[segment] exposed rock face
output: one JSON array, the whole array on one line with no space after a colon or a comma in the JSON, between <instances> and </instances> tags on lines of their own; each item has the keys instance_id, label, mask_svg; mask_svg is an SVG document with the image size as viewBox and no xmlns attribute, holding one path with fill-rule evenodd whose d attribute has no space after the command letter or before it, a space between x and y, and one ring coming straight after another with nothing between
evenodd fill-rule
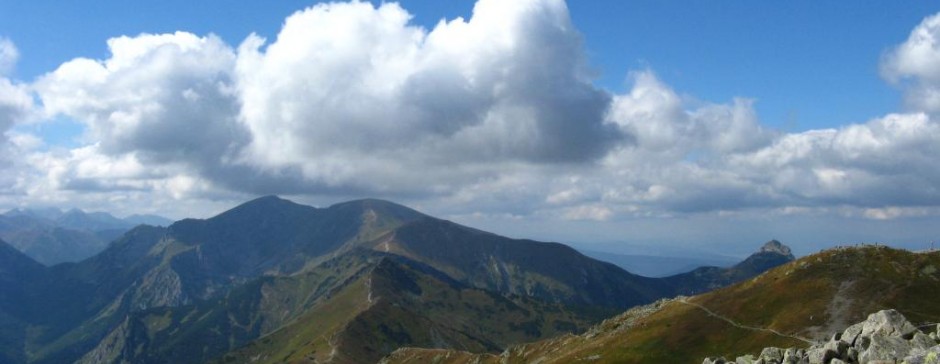
<instances>
[{"instance_id":1,"label":"exposed rock face","mask_svg":"<svg viewBox=\"0 0 940 364\"><path fill-rule=\"evenodd\" d=\"M736 363L741 364L811 364L894 363L917 364L940 364L940 325L932 324L926 327L930 329L928 333L923 332L905 319L903 315L894 310L885 310L869 315L866 321L850 326L841 333L837 333L827 342L814 345L807 349L795 349L765 348L757 358L752 355L743 356L731 361L721 358L706 358L702 364Z\"/></svg>"},{"instance_id":2,"label":"exposed rock face","mask_svg":"<svg viewBox=\"0 0 940 364\"><path fill-rule=\"evenodd\" d=\"M788 257L792 260L794 257L790 248L787 246L776 240L771 240L764 244L761 248L759 252L764 253L774 253Z\"/></svg>"}]
</instances>

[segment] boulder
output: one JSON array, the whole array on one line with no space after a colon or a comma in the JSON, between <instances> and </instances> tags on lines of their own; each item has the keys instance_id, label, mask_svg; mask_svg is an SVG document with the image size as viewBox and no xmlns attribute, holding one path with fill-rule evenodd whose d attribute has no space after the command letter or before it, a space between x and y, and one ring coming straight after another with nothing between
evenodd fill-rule
<instances>
[{"instance_id":1,"label":"boulder","mask_svg":"<svg viewBox=\"0 0 940 364\"><path fill-rule=\"evenodd\" d=\"M865 336L873 336L880 333L886 336L894 336L909 339L914 333L918 331L914 325L907 321L902 314L895 310L891 309L877 312L872 314L862 323L862 327L860 335Z\"/></svg>"},{"instance_id":2,"label":"boulder","mask_svg":"<svg viewBox=\"0 0 940 364\"><path fill-rule=\"evenodd\" d=\"M927 350L913 349L909 356L905 357L903 362L907 364L940 364L940 346L935 346Z\"/></svg>"},{"instance_id":3,"label":"boulder","mask_svg":"<svg viewBox=\"0 0 940 364\"><path fill-rule=\"evenodd\" d=\"M880 360L891 361L906 357L911 352L911 344L903 338L898 336L890 336L880 332L876 332L870 338L870 343L865 351L860 351L859 360L862 364Z\"/></svg>"},{"instance_id":4,"label":"boulder","mask_svg":"<svg viewBox=\"0 0 940 364\"><path fill-rule=\"evenodd\" d=\"M861 333L863 325L862 323L857 323L850 326L843 331L841 335L841 340L846 341L850 346L854 346L856 340Z\"/></svg>"},{"instance_id":5,"label":"boulder","mask_svg":"<svg viewBox=\"0 0 940 364\"><path fill-rule=\"evenodd\" d=\"M824 346L824 350L825 349L834 353L833 358L839 358L847 356L847 351L849 347L849 344L834 337L832 341L827 342Z\"/></svg>"},{"instance_id":6,"label":"boulder","mask_svg":"<svg viewBox=\"0 0 940 364\"><path fill-rule=\"evenodd\" d=\"M774 347L768 347L763 350L760 355L759 358L764 360L767 364L774 363L782 363L784 356L785 351L782 349Z\"/></svg>"},{"instance_id":7,"label":"boulder","mask_svg":"<svg viewBox=\"0 0 940 364\"><path fill-rule=\"evenodd\" d=\"M838 357L838 353L821 347L811 348L811 349L807 351L807 355L808 363L813 364L825 364L829 363L832 359Z\"/></svg>"}]
</instances>

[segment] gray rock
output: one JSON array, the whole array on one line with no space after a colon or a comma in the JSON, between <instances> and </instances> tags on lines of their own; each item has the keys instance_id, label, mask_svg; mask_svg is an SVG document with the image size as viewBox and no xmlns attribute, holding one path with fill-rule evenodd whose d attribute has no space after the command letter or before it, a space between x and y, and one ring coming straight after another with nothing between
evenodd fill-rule
<instances>
[{"instance_id":1,"label":"gray rock","mask_svg":"<svg viewBox=\"0 0 940 364\"><path fill-rule=\"evenodd\" d=\"M806 356L802 349L789 348L785 351L782 363L785 364L796 364L800 363L800 360Z\"/></svg>"},{"instance_id":2,"label":"gray rock","mask_svg":"<svg viewBox=\"0 0 940 364\"><path fill-rule=\"evenodd\" d=\"M859 354L858 350L853 347L849 347L847 350L846 357L845 357L849 362L853 363L857 363Z\"/></svg>"},{"instance_id":3,"label":"gray rock","mask_svg":"<svg viewBox=\"0 0 940 364\"><path fill-rule=\"evenodd\" d=\"M851 346L855 346L855 342L858 336L861 334L863 325L862 323L857 323L846 328L843 332L841 336L841 340L845 341Z\"/></svg>"},{"instance_id":4,"label":"gray rock","mask_svg":"<svg viewBox=\"0 0 940 364\"><path fill-rule=\"evenodd\" d=\"M824 364L828 363L832 359L838 357L838 353L824 348L814 348L807 351L807 359L810 364Z\"/></svg>"},{"instance_id":5,"label":"gray rock","mask_svg":"<svg viewBox=\"0 0 940 364\"><path fill-rule=\"evenodd\" d=\"M931 338L927 335L920 332L916 332L910 342L912 349L926 350L937 344L936 340Z\"/></svg>"},{"instance_id":6,"label":"gray rock","mask_svg":"<svg viewBox=\"0 0 940 364\"><path fill-rule=\"evenodd\" d=\"M847 351L849 347L849 344L843 341L834 338L836 341L830 341L825 344L824 349L831 351L835 353L834 358L841 358L847 356Z\"/></svg>"},{"instance_id":7,"label":"gray rock","mask_svg":"<svg viewBox=\"0 0 940 364\"><path fill-rule=\"evenodd\" d=\"M847 364L846 362L837 358L830 360L829 364Z\"/></svg>"},{"instance_id":8,"label":"gray rock","mask_svg":"<svg viewBox=\"0 0 940 364\"><path fill-rule=\"evenodd\" d=\"M918 330L914 325L907 321L905 317L897 311L893 310L884 310L871 314L862 325L861 336L873 336L879 333L888 336L894 336L908 338Z\"/></svg>"},{"instance_id":9,"label":"gray rock","mask_svg":"<svg viewBox=\"0 0 940 364\"><path fill-rule=\"evenodd\" d=\"M744 356L740 356L736 358L735 363L738 364L753 364L756 360L756 358L752 355L746 355Z\"/></svg>"},{"instance_id":10,"label":"gray rock","mask_svg":"<svg viewBox=\"0 0 940 364\"><path fill-rule=\"evenodd\" d=\"M876 332L871 336L870 344L866 350L860 351L859 358L859 362L864 363L872 362L877 360L892 361L905 357L911 352L911 346L909 342L898 336L888 336L881 332Z\"/></svg>"},{"instance_id":11,"label":"gray rock","mask_svg":"<svg viewBox=\"0 0 940 364\"><path fill-rule=\"evenodd\" d=\"M784 350L779 348L774 347L770 347L763 350L760 355L760 359L762 359L767 363L782 363L784 356Z\"/></svg>"},{"instance_id":12,"label":"gray rock","mask_svg":"<svg viewBox=\"0 0 940 364\"><path fill-rule=\"evenodd\" d=\"M914 349L909 356L905 357L903 362L906 364L940 364L940 346L935 346L927 350Z\"/></svg>"}]
</instances>

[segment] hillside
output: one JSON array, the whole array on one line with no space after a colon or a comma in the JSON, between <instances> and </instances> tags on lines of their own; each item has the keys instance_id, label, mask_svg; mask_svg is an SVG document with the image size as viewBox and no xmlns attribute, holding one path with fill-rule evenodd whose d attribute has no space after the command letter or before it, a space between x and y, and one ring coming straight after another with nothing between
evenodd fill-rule
<instances>
[{"instance_id":1,"label":"hillside","mask_svg":"<svg viewBox=\"0 0 940 364\"><path fill-rule=\"evenodd\" d=\"M486 352L498 350L511 344L583 329L594 319L593 312L578 312L561 305L549 304L522 297L507 298L492 292L466 286L427 266L404 258L384 255L360 283L333 295L348 302L330 302L335 307L346 307L347 311L330 312L315 310L284 328L224 357L222 362L247 362L249 358L258 363L326 361L340 363L361 363L374 362L398 347L409 346L456 348ZM346 291L358 292L358 297L350 297ZM325 316L332 324L322 325Z\"/></svg>"},{"instance_id":2,"label":"hillside","mask_svg":"<svg viewBox=\"0 0 940 364\"><path fill-rule=\"evenodd\" d=\"M697 362L708 356L734 357L746 353L759 353L763 347L802 347L845 329L851 324L865 319L869 313L887 309L896 309L915 324L940 321L940 306L935 304L936 297L940 297L940 252L916 253L879 246L862 246L829 250L802 258L735 285L690 298L682 297L632 309L577 336L572 335L511 347L500 356L422 349L401 349L385 359L385 363L412 363L436 361L442 363L499 362L520 363L536 361L543 363L567 363L585 359L598 363Z\"/></svg>"}]
</instances>

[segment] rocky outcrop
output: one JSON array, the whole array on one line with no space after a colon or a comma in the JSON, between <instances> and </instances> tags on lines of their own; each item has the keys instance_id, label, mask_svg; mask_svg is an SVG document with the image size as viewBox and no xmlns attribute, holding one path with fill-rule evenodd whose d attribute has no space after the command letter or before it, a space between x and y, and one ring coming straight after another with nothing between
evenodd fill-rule
<instances>
[{"instance_id":1,"label":"rocky outcrop","mask_svg":"<svg viewBox=\"0 0 940 364\"><path fill-rule=\"evenodd\" d=\"M791 260L795 258L792 253L791 249L787 246L776 240L771 240L762 246L759 252L762 253L773 253L787 257L789 257Z\"/></svg>"},{"instance_id":2,"label":"rocky outcrop","mask_svg":"<svg viewBox=\"0 0 940 364\"><path fill-rule=\"evenodd\" d=\"M806 349L787 348L765 348L757 357L750 355L739 357L732 361L722 358L706 358L702 364L721 364L725 363L748 364L819 364L886 363L923 364L940 364L940 325L932 324L918 328L906 320L903 315L894 310L884 310L872 314L863 322L850 326L841 333L836 333L827 342L814 345Z\"/></svg>"}]
</instances>

